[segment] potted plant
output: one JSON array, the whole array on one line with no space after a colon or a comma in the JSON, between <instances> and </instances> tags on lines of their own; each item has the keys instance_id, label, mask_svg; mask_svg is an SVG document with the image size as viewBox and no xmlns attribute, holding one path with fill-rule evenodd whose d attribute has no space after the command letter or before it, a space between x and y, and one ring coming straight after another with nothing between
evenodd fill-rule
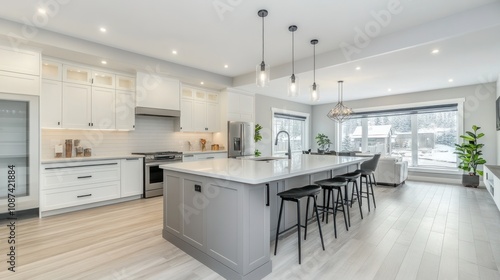
<instances>
[{"instance_id":1,"label":"potted plant","mask_svg":"<svg viewBox=\"0 0 500 280\"><path fill-rule=\"evenodd\" d=\"M329 147L332 143L329 138L325 134L319 133L318 134L315 138L318 146L318 152L319 154L323 154L324 152L329 150Z\"/></svg>"},{"instance_id":2,"label":"potted plant","mask_svg":"<svg viewBox=\"0 0 500 280\"><path fill-rule=\"evenodd\" d=\"M262 135L260 133L261 128L262 130L262 126L259 124L255 124L255 128L254 139L255 143L256 143L262 140ZM261 153L257 148L254 153L255 157L258 157L262 154Z\"/></svg>"},{"instance_id":3,"label":"potted plant","mask_svg":"<svg viewBox=\"0 0 500 280\"><path fill-rule=\"evenodd\" d=\"M485 164L486 162L482 157L482 153L481 149L485 146L482 144L478 143L478 139L483 137L485 133L476 133L481 128L473 124L472 128L473 132L470 131L466 131L466 134L459 137L463 139L463 144L455 144L455 154L459 154L458 155L460 162L458 167L468 173L462 175L462 185L469 187L477 187L479 184L479 175L483 176L483 171L477 169L479 164Z\"/></svg>"}]
</instances>

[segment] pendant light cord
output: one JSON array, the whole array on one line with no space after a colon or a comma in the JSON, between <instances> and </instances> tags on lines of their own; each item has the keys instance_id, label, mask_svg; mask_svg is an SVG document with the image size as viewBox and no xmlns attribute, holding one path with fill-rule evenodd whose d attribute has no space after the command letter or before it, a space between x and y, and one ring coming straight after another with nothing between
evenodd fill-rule
<instances>
[{"instance_id":1,"label":"pendant light cord","mask_svg":"<svg viewBox=\"0 0 500 280\"><path fill-rule=\"evenodd\" d=\"M294 75L294 31L292 31L292 75Z\"/></svg>"},{"instance_id":2,"label":"pendant light cord","mask_svg":"<svg viewBox=\"0 0 500 280\"><path fill-rule=\"evenodd\" d=\"M315 85L315 43L313 46L313 82Z\"/></svg>"},{"instance_id":3,"label":"pendant light cord","mask_svg":"<svg viewBox=\"0 0 500 280\"><path fill-rule=\"evenodd\" d=\"M265 41L264 34L264 17L262 17L262 61L264 61L264 39Z\"/></svg>"}]
</instances>

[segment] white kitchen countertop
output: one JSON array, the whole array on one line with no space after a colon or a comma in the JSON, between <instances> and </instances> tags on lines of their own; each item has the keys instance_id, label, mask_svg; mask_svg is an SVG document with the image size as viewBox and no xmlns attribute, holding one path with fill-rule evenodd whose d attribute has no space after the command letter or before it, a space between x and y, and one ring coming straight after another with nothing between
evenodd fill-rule
<instances>
[{"instance_id":1,"label":"white kitchen countertop","mask_svg":"<svg viewBox=\"0 0 500 280\"><path fill-rule=\"evenodd\" d=\"M201 151L185 151L181 153L184 155L189 155L198 154L215 153L227 153L227 150L207 150L203 151L199 150Z\"/></svg>"},{"instance_id":2,"label":"white kitchen countertop","mask_svg":"<svg viewBox=\"0 0 500 280\"><path fill-rule=\"evenodd\" d=\"M201 161L188 162L160 165L160 168L167 170L209 177L213 178L250 184L260 184L292 177L314 173L333 169L363 162L370 158L362 157L356 157L313 155L306 155L302 154L293 156L291 160L285 159L272 160L268 162L264 161L257 161L245 159L224 158Z\"/></svg>"},{"instance_id":3,"label":"white kitchen countertop","mask_svg":"<svg viewBox=\"0 0 500 280\"><path fill-rule=\"evenodd\" d=\"M41 162L42 164L55 163L76 162L94 161L101 160L123 159L138 158L142 158L145 156L141 155L117 155L113 156L99 156L83 157L61 158L42 159Z\"/></svg>"}]
</instances>

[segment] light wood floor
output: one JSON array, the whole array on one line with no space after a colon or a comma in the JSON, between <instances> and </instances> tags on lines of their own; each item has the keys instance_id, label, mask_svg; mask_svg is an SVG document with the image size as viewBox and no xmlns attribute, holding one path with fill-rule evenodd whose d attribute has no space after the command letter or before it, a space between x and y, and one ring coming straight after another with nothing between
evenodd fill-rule
<instances>
[{"instance_id":1,"label":"light wood floor","mask_svg":"<svg viewBox=\"0 0 500 280\"><path fill-rule=\"evenodd\" d=\"M317 228L314 223L310 224L307 241L303 242L302 266L297 264L296 232L292 232L280 240L277 256L272 256L273 272L266 279L358 279L500 279L500 213L485 189L472 189L459 186L416 182L407 182L407 184L396 188L381 185L376 188L377 209L369 214L364 203L365 218L361 221L358 208L352 208L351 227L346 233L342 218L338 220L338 239L333 238L333 224L322 224L326 251L321 250ZM0 279L224 279L169 243L161 237L162 221L162 198L140 200L45 218L18 221L17 234L17 273L8 272L6 263L7 231L4 222L0 228L1 251Z\"/></svg>"}]
</instances>

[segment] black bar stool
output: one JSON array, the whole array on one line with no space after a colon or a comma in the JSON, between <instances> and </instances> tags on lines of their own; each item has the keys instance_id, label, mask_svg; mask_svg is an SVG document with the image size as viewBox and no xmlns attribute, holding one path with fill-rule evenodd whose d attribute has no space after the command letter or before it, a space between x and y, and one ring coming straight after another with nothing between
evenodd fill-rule
<instances>
[{"instance_id":1,"label":"black bar stool","mask_svg":"<svg viewBox=\"0 0 500 280\"><path fill-rule=\"evenodd\" d=\"M326 196L328 197L326 207L324 203L321 207L323 214L322 220L324 221L326 211L326 223L328 223L328 214L333 214L333 219L335 239L337 237L336 220L336 215L337 211L343 212L346 229L348 232L348 227L345 208L349 208L344 206L342 194L342 188L347 186L347 181L343 179L337 178L332 178L313 182L322 188L324 193L323 200ZM337 197L335 200L333 190L337 190ZM330 196L332 200L332 207L330 207ZM340 205L342 209L339 211L338 207ZM327 190L328 194L324 195ZM347 191L347 189L344 190ZM329 211L332 210L332 212Z\"/></svg>"},{"instance_id":2,"label":"black bar stool","mask_svg":"<svg viewBox=\"0 0 500 280\"><path fill-rule=\"evenodd\" d=\"M338 178L346 180L347 182L344 201L348 204L347 210L349 227L351 225L350 221L350 217L349 206L352 207L353 198L354 190L356 190L356 194L358 202L361 218L362 219L363 219L363 215L361 206L360 195L357 182L357 179L360 178L361 174L359 171L353 171L355 172L351 172L340 175L335 176L334 178ZM353 185L353 190L351 195L351 199L349 201L347 187L348 183L352 183Z\"/></svg>"},{"instance_id":3,"label":"black bar stool","mask_svg":"<svg viewBox=\"0 0 500 280\"><path fill-rule=\"evenodd\" d=\"M355 172L360 172L361 176L360 182L361 188L361 198L366 198L368 205L368 211L370 211L370 194L373 201L374 208L376 208L376 204L374 195L373 186L374 182L376 186L376 184L374 172L378 164L379 159L381 155L379 154L375 154L372 159L365 161L361 164L360 169ZM365 179L366 191L363 191L363 178ZM373 182L371 181L373 176ZM366 196L362 195L366 193Z\"/></svg>"},{"instance_id":4,"label":"black bar stool","mask_svg":"<svg viewBox=\"0 0 500 280\"><path fill-rule=\"evenodd\" d=\"M298 244L299 264L301 264L301 236L300 238L301 227L305 228L304 240L306 240L307 232L307 222L309 203L310 198L312 197L314 202L314 209L316 216L321 242L323 250L325 250L321 227L317 207L316 196L320 193L321 189L318 185L310 185L299 188L296 188L281 192L276 194L282 198L281 202L278 223L276 234L274 256L277 252L278 240L279 235L288 231L289 230L294 228L294 226L281 232L279 232L280 225L283 208L284 201L291 201L297 203L297 220ZM305 226L302 226L300 222L300 199L307 196L307 200L306 217Z\"/></svg>"}]
</instances>

